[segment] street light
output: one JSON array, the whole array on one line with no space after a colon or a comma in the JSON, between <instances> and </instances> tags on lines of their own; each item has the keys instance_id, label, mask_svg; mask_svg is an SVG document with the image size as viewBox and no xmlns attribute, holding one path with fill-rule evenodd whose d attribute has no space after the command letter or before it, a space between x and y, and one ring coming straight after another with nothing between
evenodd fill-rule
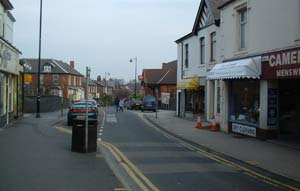
<instances>
[{"instance_id":1,"label":"street light","mask_svg":"<svg viewBox=\"0 0 300 191\"><path fill-rule=\"evenodd\" d=\"M85 97L86 106L85 121L85 147L87 153L88 151L88 84L90 76L91 69L88 67L86 67L86 82Z\"/></svg>"},{"instance_id":2,"label":"street light","mask_svg":"<svg viewBox=\"0 0 300 191\"><path fill-rule=\"evenodd\" d=\"M37 105L35 106L37 106L36 111L36 118L40 118L40 73L41 57L41 41L42 25L42 0L40 0L40 18L39 35L39 51L38 66L37 89L37 95L36 100Z\"/></svg>"},{"instance_id":3,"label":"street light","mask_svg":"<svg viewBox=\"0 0 300 191\"><path fill-rule=\"evenodd\" d=\"M107 78L106 77L107 75L110 76L110 73L106 72L105 73L105 93L106 95L108 91L107 88Z\"/></svg>"},{"instance_id":4,"label":"street light","mask_svg":"<svg viewBox=\"0 0 300 191\"><path fill-rule=\"evenodd\" d=\"M135 91L134 95L134 98L136 98L137 88L137 79L136 81L137 75L137 57L133 57L135 58L131 58L130 61L131 62L133 62L134 59L135 63L135 88L134 93Z\"/></svg>"}]
</instances>

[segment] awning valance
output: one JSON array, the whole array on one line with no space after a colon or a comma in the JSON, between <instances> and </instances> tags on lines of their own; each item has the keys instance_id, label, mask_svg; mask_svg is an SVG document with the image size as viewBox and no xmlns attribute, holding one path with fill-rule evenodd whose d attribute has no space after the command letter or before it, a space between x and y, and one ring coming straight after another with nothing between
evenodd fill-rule
<instances>
[{"instance_id":1,"label":"awning valance","mask_svg":"<svg viewBox=\"0 0 300 191\"><path fill-rule=\"evenodd\" d=\"M238 60L217 64L207 73L207 79L211 80L218 79L260 79L261 73L261 58L259 55L258 57L254 57L245 59Z\"/></svg>"},{"instance_id":2,"label":"awning valance","mask_svg":"<svg viewBox=\"0 0 300 191\"><path fill-rule=\"evenodd\" d=\"M177 83L177 89L193 89L195 90L199 88L199 78L192 78L188 79L184 79Z\"/></svg>"}]
</instances>

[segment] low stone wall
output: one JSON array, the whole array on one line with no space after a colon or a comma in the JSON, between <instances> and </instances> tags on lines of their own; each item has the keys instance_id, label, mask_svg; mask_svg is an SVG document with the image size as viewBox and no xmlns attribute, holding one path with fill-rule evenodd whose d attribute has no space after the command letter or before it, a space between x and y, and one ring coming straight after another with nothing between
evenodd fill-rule
<instances>
[{"instance_id":1,"label":"low stone wall","mask_svg":"<svg viewBox=\"0 0 300 191\"><path fill-rule=\"evenodd\" d=\"M61 109L61 97L55 96L42 96L41 98L40 107L40 111L41 113L45 112L49 112L56 111L60 109ZM24 99L24 113L36 113L36 97L34 96L25 96ZM70 102L69 99L65 98L63 100L63 106L64 108L68 108L70 106Z\"/></svg>"}]
</instances>

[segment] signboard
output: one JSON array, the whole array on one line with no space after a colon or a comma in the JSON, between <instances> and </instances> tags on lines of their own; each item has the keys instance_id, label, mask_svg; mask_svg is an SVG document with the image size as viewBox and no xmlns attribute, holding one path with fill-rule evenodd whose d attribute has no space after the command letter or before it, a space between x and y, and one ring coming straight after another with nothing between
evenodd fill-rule
<instances>
[{"instance_id":1,"label":"signboard","mask_svg":"<svg viewBox=\"0 0 300 191\"><path fill-rule=\"evenodd\" d=\"M0 42L0 71L3 71L14 74L19 75L20 69L18 65L19 65L19 57L17 53L13 51L7 46L4 44Z\"/></svg>"},{"instance_id":2,"label":"signboard","mask_svg":"<svg viewBox=\"0 0 300 191\"><path fill-rule=\"evenodd\" d=\"M24 81L27 85L28 84L32 83L32 75L30 74L25 74L24 77Z\"/></svg>"},{"instance_id":3,"label":"signboard","mask_svg":"<svg viewBox=\"0 0 300 191\"><path fill-rule=\"evenodd\" d=\"M237 133L244 134L249 136L256 137L256 128L254 127L243 125L235 123L232 123L232 131Z\"/></svg>"},{"instance_id":4,"label":"signboard","mask_svg":"<svg viewBox=\"0 0 300 191\"><path fill-rule=\"evenodd\" d=\"M141 80L139 81L143 80L143 76L142 75L138 75L138 80Z\"/></svg>"},{"instance_id":5,"label":"signboard","mask_svg":"<svg viewBox=\"0 0 300 191\"><path fill-rule=\"evenodd\" d=\"M162 104L169 104L170 97L170 93L162 93L161 100Z\"/></svg>"},{"instance_id":6,"label":"signboard","mask_svg":"<svg viewBox=\"0 0 300 191\"><path fill-rule=\"evenodd\" d=\"M277 127L278 115L278 91L277 89L269 88L268 91L268 106L267 117L268 115L267 121L267 125L270 127Z\"/></svg>"},{"instance_id":7,"label":"signboard","mask_svg":"<svg viewBox=\"0 0 300 191\"><path fill-rule=\"evenodd\" d=\"M275 52L266 54L267 55L263 55L263 59L264 63L263 62L262 68L263 72L262 73L263 79L275 79L300 78L300 47L297 48L289 49Z\"/></svg>"}]
</instances>

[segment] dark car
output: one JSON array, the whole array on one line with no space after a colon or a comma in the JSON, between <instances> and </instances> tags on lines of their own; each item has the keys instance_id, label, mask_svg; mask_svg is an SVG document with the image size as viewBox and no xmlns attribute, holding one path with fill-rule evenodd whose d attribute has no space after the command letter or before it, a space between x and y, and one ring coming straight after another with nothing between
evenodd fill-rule
<instances>
[{"instance_id":1,"label":"dark car","mask_svg":"<svg viewBox=\"0 0 300 191\"><path fill-rule=\"evenodd\" d=\"M68 125L72 125L74 119L81 117L86 115L86 102L75 102L70 108L68 112L67 121ZM90 103L88 103L88 118L93 119L97 119L98 113L97 108L96 108Z\"/></svg>"},{"instance_id":2,"label":"dark car","mask_svg":"<svg viewBox=\"0 0 300 191\"><path fill-rule=\"evenodd\" d=\"M151 111L156 112L157 107L157 103L155 97L151 95L147 95L145 96L144 96L142 104L142 112L147 111Z\"/></svg>"},{"instance_id":3,"label":"dark car","mask_svg":"<svg viewBox=\"0 0 300 191\"><path fill-rule=\"evenodd\" d=\"M142 101L139 99L132 99L129 106L129 109L133 110L133 109L137 110L141 110L142 108Z\"/></svg>"}]
</instances>

